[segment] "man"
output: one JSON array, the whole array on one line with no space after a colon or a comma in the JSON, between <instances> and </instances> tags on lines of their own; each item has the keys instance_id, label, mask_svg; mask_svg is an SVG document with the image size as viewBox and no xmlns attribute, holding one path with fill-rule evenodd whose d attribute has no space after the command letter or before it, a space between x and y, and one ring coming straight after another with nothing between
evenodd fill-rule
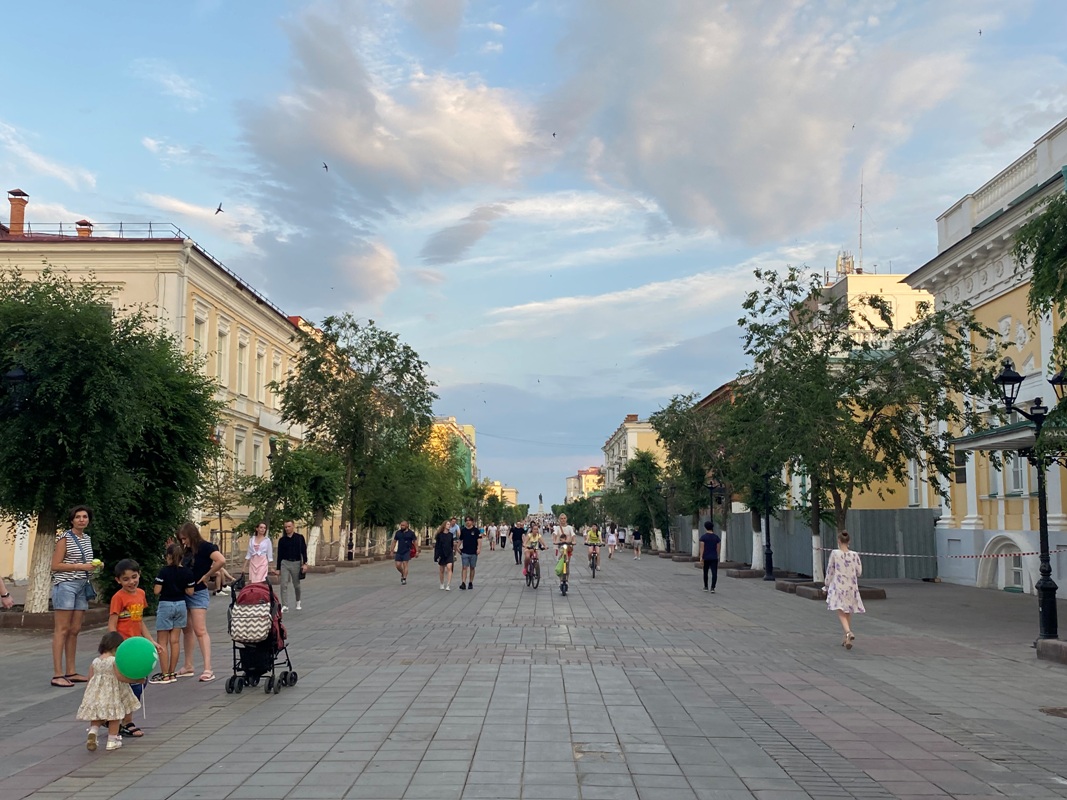
<instances>
[{"instance_id":1,"label":"man","mask_svg":"<svg viewBox=\"0 0 1067 800\"><path fill-rule=\"evenodd\" d=\"M457 521L457 517L451 517L449 524L449 530L453 535L454 537L458 537L460 528Z\"/></svg>"},{"instance_id":2,"label":"man","mask_svg":"<svg viewBox=\"0 0 1067 800\"><path fill-rule=\"evenodd\" d=\"M467 516L465 520L465 524L459 531L458 545L460 549L461 561L461 590L472 590L476 566L481 544L481 531L475 526L473 517Z\"/></svg>"},{"instance_id":3,"label":"man","mask_svg":"<svg viewBox=\"0 0 1067 800\"><path fill-rule=\"evenodd\" d=\"M526 531L521 521L517 521L511 528L510 531L516 566L521 563L521 557L523 542Z\"/></svg>"},{"instance_id":4,"label":"man","mask_svg":"<svg viewBox=\"0 0 1067 800\"><path fill-rule=\"evenodd\" d=\"M394 534L394 551L393 551L395 566L401 577L401 585L406 585L412 552L416 543L416 534L410 528L407 520L402 520L399 528Z\"/></svg>"},{"instance_id":5,"label":"man","mask_svg":"<svg viewBox=\"0 0 1067 800\"><path fill-rule=\"evenodd\" d=\"M699 542L698 560L702 561L704 589L714 594L717 581L717 574L721 542L721 538L714 533L714 525L712 519L704 522L705 533L700 537ZM708 583L708 576L710 570L712 578L710 589Z\"/></svg>"},{"instance_id":6,"label":"man","mask_svg":"<svg viewBox=\"0 0 1067 800\"><path fill-rule=\"evenodd\" d=\"M495 523L492 523L486 527L486 537L488 538L490 545L490 550L495 552L497 535L497 527Z\"/></svg>"},{"instance_id":7,"label":"man","mask_svg":"<svg viewBox=\"0 0 1067 800\"><path fill-rule=\"evenodd\" d=\"M558 559L559 553L560 545L565 544L569 544L573 545L575 542L575 532L573 526L567 524L567 518L566 514L560 514L558 523L553 530L553 541L556 546L556 556Z\"/></svg>"},{"instance_id":8,"label":"man","mask_svg":"<svg viewBox=\"0 0 1067 800\"><path fill-rule=\"evenodd\" d=\"M301 581L306 573L306 567L308 559L306 539L300 534L295 532L295 522L288 519L284 524L284 534L278 542L276 562L281 590L282 612L288 611L287 601L289 584L292 584L296 602L295 609L301 610Z\"/></svg>"},{"instance_id":9,"label":"man","mask_svg":"<svg viewBox=\"0 0 1067 800\"><path fill-rule=\"evenodd\" d=\"M506 546L508 531L508 527L506 523L502 521L499 524L497 529L499 538L499 545L502 551Z\"/></svg>"}]
</instances>

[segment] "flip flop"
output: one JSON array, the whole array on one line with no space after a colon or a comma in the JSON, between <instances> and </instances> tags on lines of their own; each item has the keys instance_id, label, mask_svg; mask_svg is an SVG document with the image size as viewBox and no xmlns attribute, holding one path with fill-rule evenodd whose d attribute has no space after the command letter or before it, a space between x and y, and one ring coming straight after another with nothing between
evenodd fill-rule
<instances>
[{"instance_id":1,"label":"flip flop","mask_svg":"<svg viewBox=\"0 0 1067 800\"><path fill-rule=\"evenodd\" d=\"M195 670L190 670L186 671L182 670L175 673L175 677L182 678L189 677L193 677L195 674Z\"/></svg>"},{"instance_id":2,"label":"flip flop","mask_svg":"<svg viewBox=\"0 0 1067 800\"><path fill-rule=\"evenodd\" d=\"M81 675L77 673L69 674L64 676L65 678L73 683L87 683L89 679L85 676Z\"/></svg>"},{"instance_id":3,"label":"flip flop","mask_svg":"<svg viewBox=\"0 0 1067 800\"><path fill-rule=\"evenodd\" d=\"M199 682L208 682L213 681L217 678L214 673L210 671L206 671L199 676Z\"/></svg>"},{"instance_id":4,"label":"flip flop","mask_svg":"<svg viewBox=\"0 0 1067 800\"><path fill-rule=\"evenodd\" d=\"M61 688L73 688L74 684L66 676L58 675L52 678L50 682L51 686Z\"/></svg>"}]
</instances>

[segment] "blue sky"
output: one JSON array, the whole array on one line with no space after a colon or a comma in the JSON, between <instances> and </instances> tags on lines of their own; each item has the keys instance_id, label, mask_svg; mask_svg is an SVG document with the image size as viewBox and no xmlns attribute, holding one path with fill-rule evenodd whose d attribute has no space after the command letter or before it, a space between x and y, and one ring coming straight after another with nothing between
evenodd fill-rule
<instances>
[{"instance_id":1,"label":"blue sky","mask_svg":"<svg viewBox=\"0 0 1067 800\"><path fill-rule=\"evenodd\" d=\"M1015 159L1067 113L1067 5L1059 0L810 0L496 0L358 0L331 2L191 0L182 4L104 2L87 11L61 2L40 0L5 7L5 47L5 92L0 107L0 178L31 194L30 222L173 221L288 312L314 319L346 310L398 332L428 361L441 396L436 410L476 426L482 475L519 487L522 502L561 501L565 476L602 461L600 448L627 412L647 416L680 392L707 392L734 376L744 363L735 326L754 266L832 268L839 249L857 250L860 174L865 184L864 265L908 273L936 253L935 216Z\"/></svg>"}]
</instances>

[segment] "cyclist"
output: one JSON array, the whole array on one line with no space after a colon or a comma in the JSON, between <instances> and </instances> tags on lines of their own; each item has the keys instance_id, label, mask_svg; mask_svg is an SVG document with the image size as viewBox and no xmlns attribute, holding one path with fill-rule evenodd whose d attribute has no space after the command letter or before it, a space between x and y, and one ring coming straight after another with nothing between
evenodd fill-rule
<instances>
[{"instance_id":1,"label":"cyclist","mask_svg":"<svg viewBox=\"0 0 1067 800\"><path fill-rule=\"evenodd\" d=\"M559 523L553 528L553 542L556 546L556 555L558 559L560 551L560 546L564 544L574 545L575 541L575 533L574 528L567 523L567 518L566 514L560 514L559 519Z\"/></svg>"},{"instance_id":2,"label":"cyclist","mask_svg":"<svg viewBox=\"0 0 1067 800\"><path fill-rule=\"evenodd\" d=\"M597 525L593 523L585 535L585 544L589 549L590 561L591 565L596 558L596 564L599 569L599 551L603 541Z\"/></svg>"},{"instance_id":3,"label":"cyclist","mask_svg":"<svg viewBox=\"0 0 1067 800\"><path fill-rule=\"evenodd\" d=\"M531 554L539 549L544 549L543 538L539 526L533 522L529 531L523 537L524 556L523 567L523 575L525 576L527 572L531 558Z\"/></svg>"}]
</instances>

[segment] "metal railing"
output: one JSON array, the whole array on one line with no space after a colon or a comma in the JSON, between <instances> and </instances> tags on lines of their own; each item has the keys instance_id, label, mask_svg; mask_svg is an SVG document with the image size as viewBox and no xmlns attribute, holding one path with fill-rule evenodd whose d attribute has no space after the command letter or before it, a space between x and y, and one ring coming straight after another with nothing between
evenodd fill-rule
<instances>
[{"instance_id":1,"label":"metal railing","mask_svg":"<svg viewBox=\"0 0 1067 800\"><path fill-rule=\"evenodd\" d=\"M190 238L184 231L171 223L130 223L119 222L93 224L91 228L92 236L87 238L171 239L183 239ZM25 236L67 236L73 238L78 237L78 226L73 224L57 223L34 223L26 222L24 226Z\"/></svg>"}]
</instances>

